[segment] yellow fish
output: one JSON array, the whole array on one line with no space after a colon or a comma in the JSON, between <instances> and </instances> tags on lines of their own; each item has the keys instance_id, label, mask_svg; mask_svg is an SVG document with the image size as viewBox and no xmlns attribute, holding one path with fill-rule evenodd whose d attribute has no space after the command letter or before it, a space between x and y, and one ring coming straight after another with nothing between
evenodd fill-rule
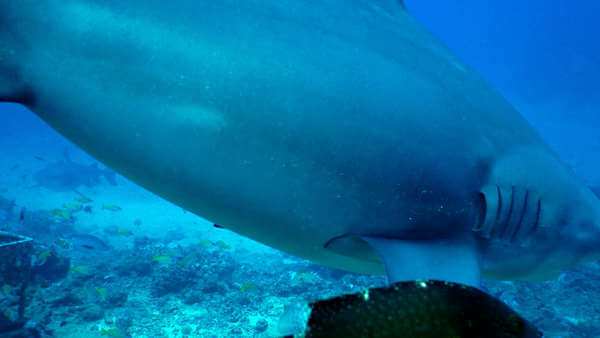
<instances>
[{"instance_id":1,"label":"yellow fish","mask_svg":"<svg viewBox=\"0 0 600 338\"><path fill-rule=\"evenodd\" d=\"M8 295L12 292L13 288L11 285L5 284L2 287L2 291L4 295Z\"/></svg>"},{"instance_id":2,"label":"yellow fish","mask_svg":"<svg viewBox=\"0 0 600 338\"><path fill-rule=\"evenodd\" d=\"M129 229L122 228L118 228L115 230L115 234L119 235L130 236L133 234L131 230Z\"/></svg>"},{"instance_id":3,"label":"yellow fish","mask_svg":"<svg viewBox=\"0 0 600 338\"><path fill-rule=\"evenodd\" d=\"M106 300L107 293L107 289L105 288L98 287L94 287L94 289L98 295L101 300L104 301Z\"/></svg>"},{"instance_id":4,"label":"yellow fish","mask_svg":"<svg viewBox=\"0 0 600 338\"><path fill-rule=\"evenodd\" d=\"M221 240L220 240L215 243L215 244L221 248L224 249L229 249L232 247L223 241Z\"/></svg>"},{"instance_id":5,"label":"yellow fish","mask_svg":"<svg viewBox=\"0 0 600 338\"><path fill-rule=\"evenodd\" d=\"M82 209L82 205L78 204L76 204L64 203L63 206L64 209L68 211L73 212L81 211Z\"/></svg>"},{"instance_id":6,"label":"yellow fish","mask_svg":"<svg viewBox=\"0 0 600 338\"><path fill-rule=\"evenodd\" d=\"M3 315L7 318L12 320L12 311L9 309L7 309L3 311Z\"/></svg>"},{"instance_id":7,"label":"yellow fish","mask_svg":"<svg viewBox=\"0 0 600 338\"><path fill-rule=\"evenodd\" d=\"M103 328L101 330L101 335L106 336L120 338L125 338L126 336L120 329L116 328L111 328L107 329Z\"/></svg>"},{"instance_id":8,"label":"yellow fish","mask_svg":"<svg viewBox=\"0 0 600 338\"><path fill-rule=\"evenodd\" d=\"M71 213L69 211L60 209L54 209L50 211L53 216L59 216L63 218L67 219L71 217Z\"/></svg>"},{"instance_id":9,"label":"yellow fish","mask_svg":"<svg viewBox=\"0 0 600 338\"><path fill-rule=\"evenodd\" d=\"M194 253L190 253L182 259L179 263L179 264L183 266L186 265L191 262L196 258L196 254Z\"/></svg>"},{"instance_id":10,"label":"yellow fish","mask_svg":"<svg viewBox=\"0 0 600 338\"><path fill-rule=\"evenodd\" d=\"M73 199L81 203L89 203L93 201L93 200L84 196L78 196Z\"/></svg>"},{"instance_id":11,"label":"yellow fish","mask_svg":"<svg viewBox=\"0 0 600 338\"><path fill-rule=\"evenodd\" d=\"M50 250L48 249L43 251L38 254L38 259L40 260L44 260L51 256L52 254Z\"/></svg>"},{"instance_id":12,"label":"yellow fish","mask_svg":"<svg viewBox=\"0 0 600 338\"><path fill-rule=\"evenodd\" d=\"M212 243L210 240L204 239L206 240L201 240L201 241L197 243L197 245L203 247L207 247L213 244Z\"/></svg>"},{"instance_id":13,"label":"yellow fish","mask_svg":"<svg viewBox=\"0 0 600 338\"><path fill-rule=\"evenodd\" d=\"M122 210L121 207L120 207L116 205L109 205L103 204L102 207L103 210L106 210L114 212Z\"/></svg>"},{"instance_id":14,"label":"yellow fish","mask_svg":"<svg viewBox=\"0 0 600 338\"><path fill-rule=\"evenodd\" d=\"M71 247L71 243L63 239L59 238L56 241L57 244L61 247L65 249L67 249Z\"/></svg>"},{"instance_id":15,"label":"yellow fish","mask_svg":"<svg viewBox=\"0 0 600 338\"><path fill-rule=\"evenodd\" d=\"M243 292L250 291L258 289L258 284L251 282L249 283L244 283L240 286L240 290Z\"/></svg>"},{"instance_id":16,"label":"yellow fish","mask_svg":"<svg viewBox=\"0 0 600 338\"><path fill-rule=\"evenodd\" d=\"M80 273L86 275L89 273L89 268L86 266L77 266L70 268L69 272L75 272Z\"/></svg>"},{"instance_id":17,"label":"yellow fish","mask_svg":"<svg viewBox=\"0 0 600 338\"><path fill-rule=\"evenodd\" d=\"M161 263L162 264L169 264L172 260L171 256L163 255L161 256L154 256L152 259L153 262Z\"/></svg>"}]
</instances>

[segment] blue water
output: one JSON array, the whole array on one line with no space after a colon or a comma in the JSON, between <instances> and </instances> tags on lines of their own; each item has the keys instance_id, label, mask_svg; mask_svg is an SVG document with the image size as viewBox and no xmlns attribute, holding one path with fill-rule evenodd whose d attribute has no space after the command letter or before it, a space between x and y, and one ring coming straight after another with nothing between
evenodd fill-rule
<instances>
[{"instance_id":1,"label":"blue water","mask_svg":"<svg viewBox=\"0 0 600 338\"><path fill-rule=\"evenodd\" d=\"M553 147L582 177L591 182L599 182L600 175L600 134L598 130L600 123L600 47L597 42L600 35L600 24L597 19L597 14L600 10L600 2L592 1L567 2L534 0L530 1L484 1L468 0L457 2L408 1L407 6L414 16L456 53L472 66L510 101L531 122Z\"/></svg>"},{"instance_id":2,"label":"blue water","mask_svg":"<svg viewBox=\"0 0 600 338\"><path fill-rule=\"evenodd\" d=\"M36 238L34 264L43 265L45 251L70 259L70 268L54 280L32 282L26 315L31 321L61 337L99 337L103 334L140 337L249 336L268 337L297 324L289 318L289 305L384 284L384 278L355 275L325 268L281 253L227 232L160 199L119 176L119 186L113 187L101 177L97 186L80 188L79 193L54 191L36 186L33 176L52 162L64 160L65 152L77 163L88 165L95 161L51 129L22 106L0 103L0 196L5 203L0 203L0 227ZM567 164L589 185L600 186L600 46L599 1L475 1L448 2L407 0L407 6L415 17L502 93L532 124ZM533 321L551 337L600 337L600 265L594 263L565 274L556 280L536 283L512 282L485 282L487 289ZM74 233L90 234L108 244L110 249L85 250L86 243L60 244ZM4 294L0 290L0 316L15 318L14 308L6 305L13 291ZM70 204L90 206L90 211L68 209ZM91 198L90 203L77 200L82 195ZM19 212L23 210L26 220L19 222Z\"/></svg>"}]
</instances>

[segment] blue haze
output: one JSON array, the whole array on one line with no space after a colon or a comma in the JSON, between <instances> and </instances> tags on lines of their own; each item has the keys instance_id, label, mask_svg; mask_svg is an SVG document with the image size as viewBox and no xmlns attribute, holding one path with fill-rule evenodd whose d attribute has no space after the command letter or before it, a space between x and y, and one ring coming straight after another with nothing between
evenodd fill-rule
<instances>
[{"instance_id":1,"label":"blue haze","mask_svg":"<svg viewBox=\"0 0 600 338\"><path fill-rule=\"evenodd\" d=\"M568 164L589 183L600 184L600 88L600 21L598 17L600 2L591 0L575 1L540 0L520 1L488 1L466 0L456 2L408 0L406 4L413 15L452 50L474 68L517 107L526 118L531 122Z\"/></svg>"}]
</instances>

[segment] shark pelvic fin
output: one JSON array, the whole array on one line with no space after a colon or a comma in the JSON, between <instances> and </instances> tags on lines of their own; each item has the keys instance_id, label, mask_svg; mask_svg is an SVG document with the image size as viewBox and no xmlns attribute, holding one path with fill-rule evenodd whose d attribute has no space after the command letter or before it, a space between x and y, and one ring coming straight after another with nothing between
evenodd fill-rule
<instances>
[{"instance_id":1,"label":"shark pelvic fin","mask_svg":"<svg viewBox=\"0 0 600 338\"><path fill-rule=\"evenodd\" d=\"M414 280L442 280L460 283L479 288L480 284L480 274L479 259L475 242L472 238L454 238L430 240L405 240L379 237L361 236L363 240L370 244L379 255L384 265L390 283Z\"/></svg>"}]
</instances>

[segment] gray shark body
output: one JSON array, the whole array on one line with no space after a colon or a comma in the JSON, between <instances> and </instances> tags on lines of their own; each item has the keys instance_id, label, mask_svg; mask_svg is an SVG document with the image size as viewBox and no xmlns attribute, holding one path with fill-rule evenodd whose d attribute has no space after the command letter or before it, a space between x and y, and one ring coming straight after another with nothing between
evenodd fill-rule
<instances>
[{"instance_id":1,"label":"gray shark body","mask_svg":"<svg viewBox=\"0 0 600 338\"><path fill-rule=\"evenodd\" d=\"M109 184L116 185L115 173L111 170L107 169L101 169L97 163L86 165L82 164L66 159L47 164L45 167L33 174L33 178L36 183L35 187L43 187L55 191L72 191L82 186L89 187L95 186L103 182L102 177L104 177Z\"/></svg>"},{"instance_id":2,"label":"gray shark body","mask_svg":"<svg viewBox=\"0 0 600 338\"><path fill-rule=\"evenodd\" d=\"M173 4L163 1L9 0L0 5L0 99L22 103L71 140L113 169L166 199L238 233L290 253L337 268L363 273L383 273L385 268L391 280L436 278L478 285L480 273L491 278L526 279L551 277L563 270L599 257L599 201L557 158L523 118L503 98L426 31L395 1L179 1Z\"/></svg>"}]
</instances>

